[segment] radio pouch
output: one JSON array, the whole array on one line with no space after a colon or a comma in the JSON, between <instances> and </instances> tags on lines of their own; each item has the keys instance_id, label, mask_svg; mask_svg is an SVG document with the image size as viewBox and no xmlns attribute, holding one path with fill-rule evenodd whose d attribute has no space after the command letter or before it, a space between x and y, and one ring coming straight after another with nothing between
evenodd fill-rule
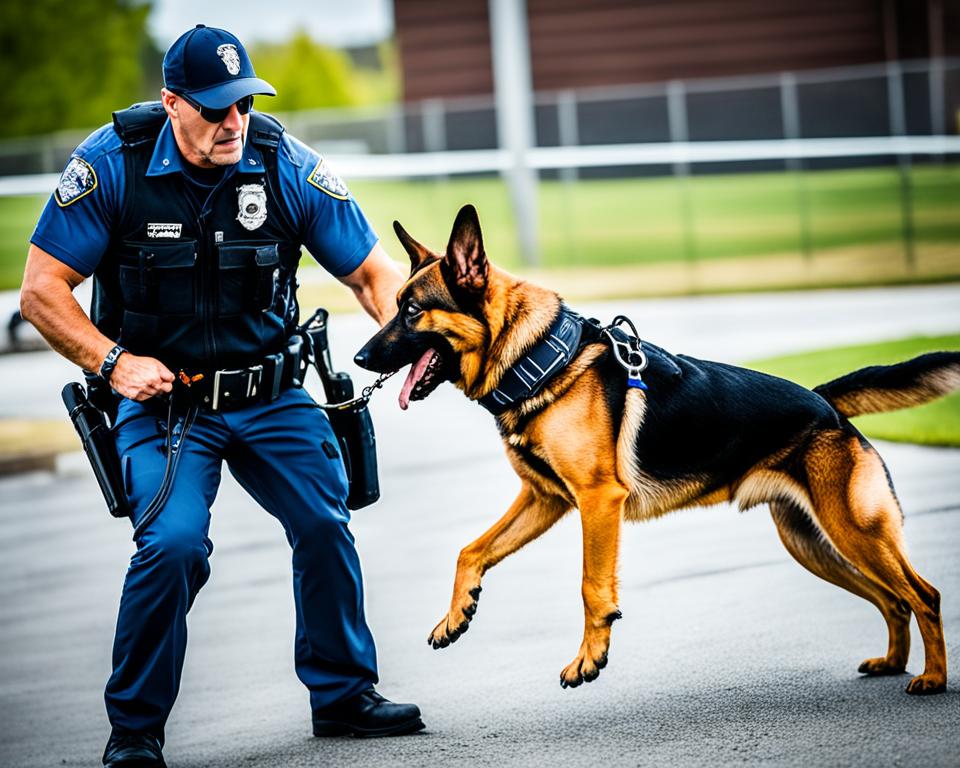
<instances>
[{"instance_id":1,"label":"radio pouch","mask_svg":"<svg viewBox=\"0 0 960 768\"><path fill-rule=\"evenodd\" d=\"M308 341L310 359L318 371L327 402L324 408L339 443L349 481L347 507L352 510L360 509L377 501L380 497L374 426L368 407L367 398L355 398L353 383L348 373L334 371L328 343L327 331L328 311L320 307L297 331Z\"/></svg>"}]
</instances>

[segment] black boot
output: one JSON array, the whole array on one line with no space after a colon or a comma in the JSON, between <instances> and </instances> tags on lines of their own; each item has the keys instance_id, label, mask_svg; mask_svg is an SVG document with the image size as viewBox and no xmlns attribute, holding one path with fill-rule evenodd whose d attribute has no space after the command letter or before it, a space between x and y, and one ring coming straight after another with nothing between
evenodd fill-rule
<instances>
[{"instance_id":1,"label":"black boot","mask_svg":"<svg viewBox=\"0 0 960 768\"><path fill-rule=\"evenodd\" d=\"M103 756L103 763L106 768L165 768L165 763L162 755L160 741L150 733L128 731L116 728L112 732Z\"/></svg>"},{"instance_id":2,"label":"black boot","mask_svg":"<svg viewBox=\"0 0 960 768\"><path fill-rule=\"evenodd\" d=\"M314 710L312 715L314 736L333 736L349 734L358 737L373 737L399 735L413 733L424 728L419 709L415 704L397 704L389 701L382 696L372 687L350 698L321 709Z\"/></svg>"}]
</instances>

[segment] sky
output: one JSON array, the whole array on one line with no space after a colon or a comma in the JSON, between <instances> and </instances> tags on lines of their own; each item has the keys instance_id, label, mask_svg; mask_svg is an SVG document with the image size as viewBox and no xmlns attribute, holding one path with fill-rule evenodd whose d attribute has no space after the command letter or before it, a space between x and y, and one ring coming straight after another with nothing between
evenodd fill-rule
<instances>
[{"instance_id":1,"label":"sky","mask_svg":"<svg viewBox=\"0 0 960 768\"><path fill-rule=\"evenodd\" d=\"M360 45L379 41L393 33L392 0L265 0L155 0L148 24L151 34L161 51L181 34L198 23L224 28L238 36L245 44L256 41L276 41L286 39L297 29L305 29L314 40L338 47Z\"/></svg>"}]
</instances>

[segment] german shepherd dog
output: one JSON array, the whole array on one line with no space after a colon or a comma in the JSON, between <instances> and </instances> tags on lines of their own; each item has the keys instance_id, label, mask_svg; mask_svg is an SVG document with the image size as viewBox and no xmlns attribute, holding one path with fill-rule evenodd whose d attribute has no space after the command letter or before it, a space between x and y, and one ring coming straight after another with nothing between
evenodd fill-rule
<instances>
[{"instance_id":1,"label":"german shepherd dog","mask_svg":"<svg viewBox=\"0 0 960 768\"><path fill-rule=\"evenodd\" d=\"M427 638L433 648L444 648L464 634L475 615L484 572L546 531L574 507L582 516L584 632L579 651L559 676L563 688L595 680L607 663L612 623L618 618L617 563L621 522L651 519L679 508L735 500L743 510L766 502L788 553L812 573L873 603L885 618L890 636L886 656L864 660L858 671L872 676L904 673L908 658L910 614L916 615L924 643L926 668L905 689L910 694L932 694L946 690L947 670L938 591L915 572L904 550L901 511L883 460L848 419L854 416L916 405L960 388L960 352L932 353L898 365L862 369L810 390L785 380L735 366L671 354L642 342L652 361L643 376L648 389L627 386L625 372L605 342L585 343L570 363L537 393L495 417L510 461L523 483L517 498L498 522L459 553L450 609ZM411 273L398 295L399 312L354 358L359 366L385 374L413 364L400 393L400 406L426 397L446 379L476 401L495 389L505 373L543 338L562 310L558 294L517 278L487 262L477 212L468 205L457 216L445 254L435 253L417 242L395 221L394 228L411 260Z\"/></svg>"}]
</instances>

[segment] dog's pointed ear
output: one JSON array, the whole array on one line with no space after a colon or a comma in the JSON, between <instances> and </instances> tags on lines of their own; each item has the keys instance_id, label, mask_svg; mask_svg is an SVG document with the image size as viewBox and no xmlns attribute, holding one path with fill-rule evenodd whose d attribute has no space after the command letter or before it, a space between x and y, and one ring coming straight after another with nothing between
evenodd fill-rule
<instances>
[{"instance_id":1,"label":"dog's pointed ear","mask_svg":"<svg viewBox=\"0 0 960 768\"><path fill-rule=\"evenodd\" d=\"M434 255L427 248L417 241L395 220L393 223L394 230L399 240L410 257L411 263L411 270L414 270L422 264L424 260Z\"/></svg>"},{"instance_id":2,"label":"dog's pointed ear","mask_svg":"<svg viewBox=\"0 0 960 768\"><path fill-rule=\"evenodd\" d=\"M453 226L446 253L445 265L452 281L457 287L472 293L482 293L486 287L488 271L488 263L484 249L479 219L475 208L471 205L465 205L460 209Z\"/></svg>"}]
</instances>

